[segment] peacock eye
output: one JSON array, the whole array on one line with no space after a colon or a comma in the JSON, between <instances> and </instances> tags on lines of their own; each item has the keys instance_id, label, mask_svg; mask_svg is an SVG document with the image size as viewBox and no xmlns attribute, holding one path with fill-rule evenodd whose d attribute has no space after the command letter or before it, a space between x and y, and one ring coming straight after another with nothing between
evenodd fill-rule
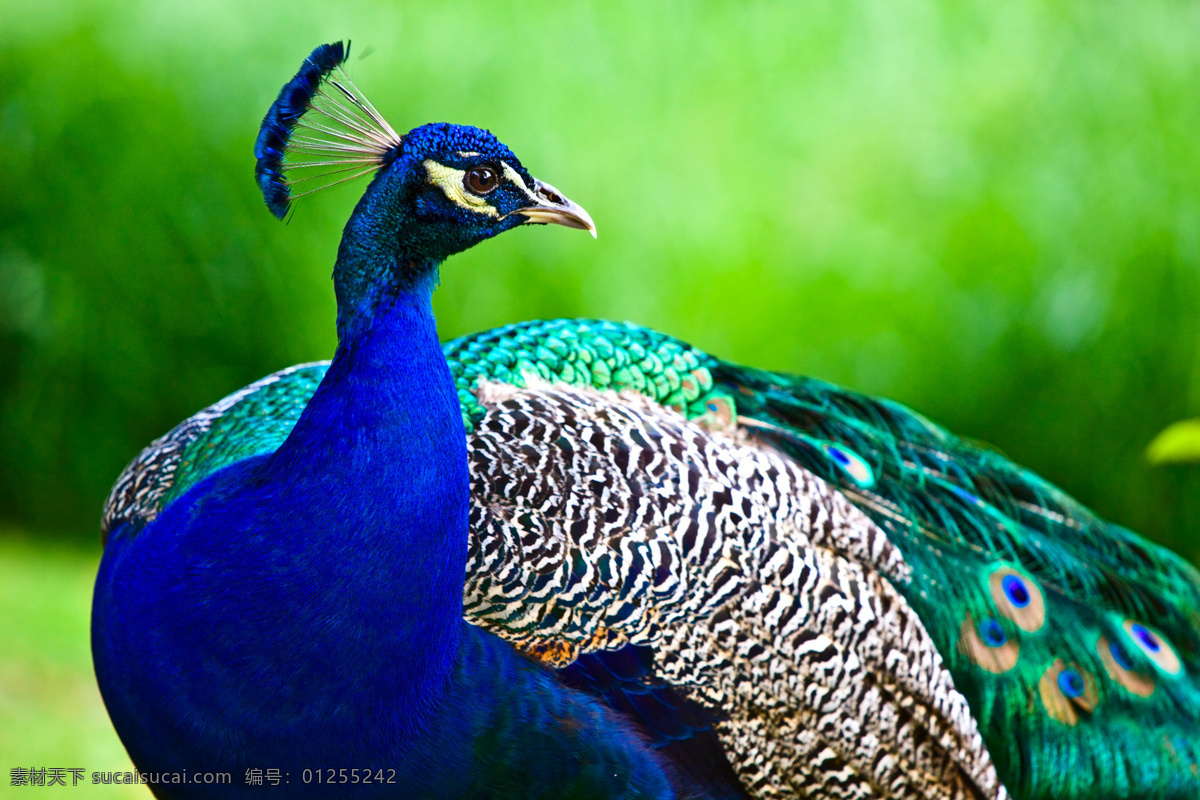
<instances>
[{"instance_id":1,"label":"peacock eye","mask_svg":"<svg viewBox=\"0 0 1200 800\"><path fill-rule=\"evenodd\" d=\"M463 181L465 189L477 195L486 195L492 192L499 184L499 173L490 166L478 166L465 173Z\"/></svg>"}]
</instances>

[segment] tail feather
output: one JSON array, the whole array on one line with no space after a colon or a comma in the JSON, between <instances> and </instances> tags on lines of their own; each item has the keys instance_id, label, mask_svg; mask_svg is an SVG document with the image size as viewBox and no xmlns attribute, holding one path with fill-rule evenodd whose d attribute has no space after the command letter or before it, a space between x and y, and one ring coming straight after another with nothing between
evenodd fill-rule
<instances>
[{"instance_id":1,"label":"tail feather","mask_svg":"<svg viewBox=\"0 0 1200 800\"><path fill-rule=\"evenodd\" d=\"M1200 790L1200 613L1200 574L1182 559L1095 515L1050 484L989 448L959 439L897 403L868 398L810 379L778 375L722 364L713 370L716 387L736 399L738 420L746 430L836 486L885 531L912 569L912 581L895 583L929 630L980 725L1004 782L1021 797L1194 797ZM822 448L822 442L835 442L869 467L870 481L858 481Z\"/></svg>"}]
</instances>

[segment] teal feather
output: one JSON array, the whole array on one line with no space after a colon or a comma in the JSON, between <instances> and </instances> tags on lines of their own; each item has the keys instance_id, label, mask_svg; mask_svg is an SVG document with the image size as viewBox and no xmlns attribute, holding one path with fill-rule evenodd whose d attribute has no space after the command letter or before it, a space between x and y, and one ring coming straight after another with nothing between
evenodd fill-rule
<instances>
[{"instance_id":1,"label":"teal feather","mask_svg":"<svg viewBox=\"0 0 1200 800\"><path fill-rule=\"evenodd\" d=\"M469 336L444 345L469 432L484 414L475 392L482 381L523 385L544 382L639 393L708 427L736 429L783 452L839 489L885 531L912 567L912 579L896 586L919 615L974 714L1002 780L1015 797L1200 797L1200 574L1180 557L1098 517L1057 488L988 447L960 439L898 403L868 397L815 380L730 365L669 337L637 326L584 320L523 323ZM106 507L105 528L145 521L203 477L244 458L272 451L283 441L325 371L320 362L279 373L223 401L209 420L190 421L149 449L140 461L156 468L123 475Z\"/></svg>"},{"instance_id":2,"label":"teal feather","mask_svg":"<svg viewBox=\"0 0 1200 800\"><path fill-rule=\"evenodd\" d=\"M739 413L770 427L758 428L808 468L833 483L888 532L914 570L913 582L898 588L918 612L972 708L1003 781L1017 797L1192 797L1200 794L1200 686L1196 679L1200 665L1200 575L1180 557L1096 516L1054 486L988 448L959 439L898 403L872 399L817 381L723 365L714 371L717 382L739 398ZM1002 613L987 584L991 573L1007 565L1026 571L1045 597L1045 622L1025 631ZM1019 654L1014 664L1000 673L983 669L963 643L963 624L995 619ZM1120 624L1128 618L1152 624L1169 639L1184 665L1178 675L1166 672L1135 648ZM866 460L878 478L870 489L861 488L806 441L833 440ZM1098 648L1101 638L1122 643L1130 657L1133 675L1155 687L1149 697L1142 697L1111 676ZM1080 670L1094 685L1094 698L1069 700L1054 684L1042 690L1042 678L1059 660Z\"/></svg>"}]
</instances>

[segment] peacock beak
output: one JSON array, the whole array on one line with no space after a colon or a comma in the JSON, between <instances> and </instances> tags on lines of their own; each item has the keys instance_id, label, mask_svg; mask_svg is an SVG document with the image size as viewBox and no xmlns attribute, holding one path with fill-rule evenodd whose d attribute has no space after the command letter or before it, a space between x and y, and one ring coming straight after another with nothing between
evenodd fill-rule
<instances>
[{"instance_id":1,"label":"peacock beak","mask_svg":"<svg viewBox=\"0 0 1200 800\"><path fill-rule=\"evenodd\" d=\"M571 228L587 230L596 238L596 227L590 216L583 208L567 198L550 185L535 178L535 191L532 195L538 204L517 209L511 213L523 214L527 219L527 224L558 224Z\"/></svg>"}]
</instances>

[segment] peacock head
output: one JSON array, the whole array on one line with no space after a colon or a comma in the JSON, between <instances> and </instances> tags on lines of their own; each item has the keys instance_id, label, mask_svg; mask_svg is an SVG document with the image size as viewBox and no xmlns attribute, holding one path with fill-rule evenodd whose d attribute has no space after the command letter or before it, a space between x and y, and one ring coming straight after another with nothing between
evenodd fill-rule
<instances>
[{"instance_id":1,"label":"peacock head","mask_svg":"<svg viewBox=\"0 0 1200 800\"><path fill-rule=\"evenodd\" d=\"M378 184L396 180L411 190L400 193L408 205L407 212L422 250L447 256L518 225L552 223L595 232L595 227L586 211L546 183L532 177L509 148L488 131L470 126L440 123L421 126L404 135L394 161L377 180Z\"/></svg>"},{"instance_id":2,"label":"peacock head","mask_svg":"<svg viewBox=\"0 0 1200 800\"><path fill-rule=\"evenodd\" d=\"M349 55L349 45L338 42L317 47L278 96L263 121L255 147L257 180L270 211L283 220L296 199L317 190L376 172L348 226L342 249L378 250L381 257L398 256L420 271L505 230L524 224L556 224L596 232L589 214L549 185L532 177L511 150L485 129L444 123L425 125L399 136L341 70Z\"/></svg>"}]
</instances>

